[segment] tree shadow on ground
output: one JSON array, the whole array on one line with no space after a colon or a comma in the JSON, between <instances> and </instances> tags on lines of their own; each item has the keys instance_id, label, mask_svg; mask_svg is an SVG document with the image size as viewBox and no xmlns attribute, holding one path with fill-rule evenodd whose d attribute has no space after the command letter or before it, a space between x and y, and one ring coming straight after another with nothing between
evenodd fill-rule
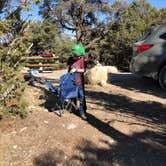
<instances>
[{"instance_id":1,"label":"tree shadow on ground","mask_svg":"<svg viewBox=\"0 0 166 166\"><path fill-rule=\"evenodd\" d=\"M160 86L158 82L155 80L151 78L142 78L130 73L125 73L123 74L111 74L109 75L109 79L110 83L114 85L119 86L126 89L149 94L163 98L166 98L166 92L163 91Z\"/></svg>"},{"instance_id":2,"label":"tree shadow on ground","mask_svg":"<svg viewBox=\"0 0 166 166\"><path fill-rule=\"evenodd\" d=\"M62 164L63 163L65 159L64 152L61 150L57 149L53 149L51 150L50 150L46 153L41 154L34 159L33 162L33 166L55 166L59 164Z\"/></svg>"},{"instance_id":3,"label":"tree shadow on ground","mask_svg":"<svg viewBox=\"0 0 166 166\"><path fill-rule=\"evenodd\" d=\"M134 101L129 98L125 96L111 94L103 92L87 91L85 95L92 99L92 101L91 103L99 106L103 105L105 107L106 111L117 112L123 113L123 114L127 115L131 115L139 119L148 123L165 124L166 122L166 105L163 105L157 102Z\"/></svg>"},{"instance_id":4,"label":"tree shadow on ground","mask_svg":"<svg viewBox=\"0 0 166 166\"><path fill-rule=\"evenodd\" d=\"M61 104L59 95L55 93L51 92L52 91L47 88L49 87L45 87L42 89L43 93L43 94L39 96L39 99L44 99L44 101L41 105L40 103L40 106L45 108L46 109L50 112L51 112L61 109ZM41 89L41 86L36 87L40 89ZM55 85L54 85L57 89L59 87Z\"/></svg>"},{"instance_id":5,"label":"tree shadow on ground","mask_svg":"<svg viewBox=\"0 0 166 166\"><path fill-rule=\"evenodd\" d=\"M115 95L102 92L87 91L86 93L88 97L92 98L92 101L99 106L101 106L101 102L107 111L123 113L124 117L130 115L139 120L141 126L141 122L145 122L147 125L152 124L155 128L155 124L160 124L160 132L145 131L141 133L135 133L130 136L128 136L115 129L109 125L109 122L105 123L98 119L93 115L89 113L88 116L88 123L103 133L109 136L115 140L116 144L112 146L109 142L105 142L110 147L103 149L98 147L90 142L82 143L82 145L88 145L86 146L79 146L78 149L85 154L85 158L82 160L85 164L96 165L110 165L131 166L129 165L136 166L148 166L146 165L154 166L159 165L164 166L166 161L166 142L165 144L166 136L165 129L166 117L165 106L157 102L150 102L138 101L140 102L133 101L129 98L125 96ZM73 156L72 160L80 160L80 156ZM95 161L100 161L99 163Z\"/></svg>"},{"instance_id":6,"label":"tree shadow on ground","mask_svg":"<svg viewBox=\"0 0 166 166\"><path fill-rule=\"evenodd\" d=\"M155 165L161 166L165 166L166 158L165 153L166 155L166 144L165 142L166 136L164 132L158 132L146 131L138 133L135 133L131 135L127 135L117 130L106 123L97 118L93 115L88 113L89 118L88 123L110 138L100 139L97 145L91 140L84 139L83 141L78 143L73 151L73 154L67 158L64 157L64 152L56 149L52 151L49 151L39 156L34 159L34 166L49 166L64 165L68 166L75 165L79 165L98 166L102 165L107 166L157 166ZM99 147L100 144L104 144L104 146Z\"/></svg>"},{"instance_id":7,"label":"tree shadow on ground","mask_svg":"<svg viewBox=\"0 0 166 166\"><path fill-rule=\"evenodd\" d=\"M59 97L55 94L51 93L51 92L48 88L48 87L44 85L44 83L45 81L50 82L56 87L60 86L59 85L59 79L55 79L44 77L37 77L39 78L35 78L32 85L29 86L31 86L41 90L44 93L39 96L39 99L43 100L44 98L45 102L41 104L40 105L40 106L45 108L49 111L51 112L54 107L55 111L56 109L60 109ZM26 78L25 81L29 81L30 78Z\"/></svg>"},{"instance_id":8,"label":"tree shadow on ground","mask_svg":"<svg viewBox=\"0 0 166 166\"><path fill-rule=\"evenodd\" d=\"M160 166L164 166L166 161L166 146L165 141L166 137L164 133L156 133L148 131L145 131L141 133L136 133L130 136L128 136L118 131L107 124L101 121L92 115L89 114L89 123L103 133L110 137L111 141L111 142L108 140L100 140L99 144L103 143L104 145L105 143L106 148L102 148L95 144L94 144L92 140L91 141L87 140L82 141L75 149L79 150L81 155L73 155L68 162L68 166L71 163L78 163L78 161L82 163L82 165L94 165L98 166L102 165L107 166L154 166L158 165Z\"/></svg>"},{"instance_id":9,"label":"tree shadow on ground","mask_svg":"<svg viewBox=\"0 0 166 166\"><path fill-rule=\"evenodd\" d=\"M96 108L102 103L106 110L107 111L118 112L123 113L124 116L131 115L135 117L140 121L144 121L148 124L150 123L155 126L155 124L159 124L161 127L161 131L155 132L148 130L141 132L128 135L112 127L109 122L104 122L93 115L88 111L90 113L87 113L88 119L87 123L108 137L102 139L96 144L91 140L84 140L81 142L79 142L75 148L76 153L73 151L73 155L65 159L62 151L62 159L58 159L57 154L60 154L55 150L49 153L49 151L39 156L34 159L34 165L48 166L46 165L52 166L60 164L69 166L73 165L77 165L100 166L100 165L109 166L165 166L166 160L166 142L165 144L166 136L164 126L166 121L165 106L159 103L155 102L146 102L138 101L140 102L133 101L129 98L125 96L115 95L102 92L88 91L87 90L86 95L91 98L93 103L97 104ZM99 146L100 144L104 144L104 146Z\"/></svg>"},{"instance_id":10,"label":"tree shadow on ground","mask_svg":"<svg viewBox=\"0 0 166 166\"><path fill-rule=\"evenodd\" d=\"M40 105L41 106L48 110L50 112L51 112L62 109L61 106L61 104L59 96L56 94L51 93L49 90L45 90L45 95L44 93L45 98L44 96L45 102ZM41 98L43 97L42 95Z\"/></svg>"},{"instance_id":11,"label":"tree shadow on ground","mask_svg":"<svg viewBox=\"0 0 166 166\"><path fill-rule=\"evenodd\" d=\"M100 166L98 165L113 166L154 166L158 165L160 166L164 166L166 161L166 134L165 129L166 117L165 106L159 103L155 102L136 102L125 96L109 94L102 92L87 91L86 95L91 98L93 103L97 104L96 109L103 104L107 111L123 113L123 115L131 115L135 117L140 123L144 121L148 125L149 123L153 125L155 129L156 124L160 124L160 129L162 129L157 132L146 130L142 132L138 133L134 133L131 135L127 135L117 130L111 126L110 122L104 122L96 117L91 113L87 113L88 117L88 124L89 124L104 134L110 137L110 141L102 139L98 144L103 143L108 147L104 148L99 148L99 146L93 143L93 140L85 140L77 146L76 150L79 150L81 155L73 155L67 163L76 163L80 162L84 165L93 165Z\"/></svg>"}]
</instances>

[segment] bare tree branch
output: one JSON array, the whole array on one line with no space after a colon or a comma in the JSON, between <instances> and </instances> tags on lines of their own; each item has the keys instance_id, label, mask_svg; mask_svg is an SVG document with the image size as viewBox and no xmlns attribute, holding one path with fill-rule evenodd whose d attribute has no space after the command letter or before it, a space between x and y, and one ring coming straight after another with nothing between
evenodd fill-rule
<instances>
[{"instance_id":1,"label":"bare tree branch","mask_svg":"<svg viewBox=\"0 0 166 166\"><path fill-rule=\"evenodd\" d=\"M98 42L101 38L102 37L97 37L99 38L96 38L89 43L89 44L85 46L85 50L86 49L90 48L93 44Z\"/></svg>"}]
</instances>

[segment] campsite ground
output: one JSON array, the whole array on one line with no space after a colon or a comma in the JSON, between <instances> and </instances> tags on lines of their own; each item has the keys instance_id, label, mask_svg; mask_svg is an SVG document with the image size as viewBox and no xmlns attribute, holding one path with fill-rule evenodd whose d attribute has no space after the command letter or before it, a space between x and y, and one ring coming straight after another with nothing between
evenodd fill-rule
<instances>
[{"instance_id":1,"label":"campsite ground","mask_svg":"<svg viewBox=\"0 0 166 166\"><path fill-rule=\"evenodd\" d=\"M45 87L39 84L33 87L29 86L25 89L26 97L29 101L28 116L25 120L15 117L5 118L0 121L0 165L7 166L34 166L77 165L131 166L165 166L166 160L166 103L166 94L161 90L156 81L149 79L143 79L129 73L119 73L110 75L110 82L106 87L96 86L86 86L87 105L88 107L87 113L88 117L88 121L83 121L74 113L65 112L64 117L58 117L55 113L47 111L53 106L55 102L54 96L46 94ZM52 73L43 73L42 77L52 80L56 85L61 74L65 72L63 69Z\"/></svg>"}]
</instances>

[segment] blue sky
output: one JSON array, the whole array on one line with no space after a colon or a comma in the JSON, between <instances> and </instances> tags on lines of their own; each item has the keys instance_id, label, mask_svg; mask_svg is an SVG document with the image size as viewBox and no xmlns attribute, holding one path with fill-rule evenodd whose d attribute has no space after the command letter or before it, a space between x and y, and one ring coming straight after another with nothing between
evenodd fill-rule
<instances>
[{"instance_id":1,"label":"blue sky","mask_svg":"<svg viewBox=\"0 0 166 166\"><path fill-rule=\"evenodd\" d=\"M166 8L166 0L145 0L151 4L151 6L158 8L156 9ZM32 13L31 11L32 15L28 18L31 20L40 20L41 18L42 17L38 15L38 11L39 11L38 7L36 5L32 5L31 7L32 9ZM25 20L27 17L28 13L27 12L23 12L22 16ZM130 3L134 0L125 0L128 1ZM110 0L111 4L113 1L114 0Z\"/></svg>"},{"instance_id":2,"label":"blue sky","mask_svg":"<svg viewBox=\"0 0 166 166\"><path fill-rule=\"evenodd\" d=\"M166 0L145 0L148 2L154 7L158 8L158 9L162 8L166 8ZM129 0L129 2L132 2L134 0Z\"/></svg>"}]
</instances>

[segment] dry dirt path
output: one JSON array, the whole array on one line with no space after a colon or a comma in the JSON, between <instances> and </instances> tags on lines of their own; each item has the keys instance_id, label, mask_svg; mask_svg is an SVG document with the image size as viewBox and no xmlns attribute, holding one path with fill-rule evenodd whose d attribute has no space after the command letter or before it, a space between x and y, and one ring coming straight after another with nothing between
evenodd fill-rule
<instances>
[{"instance_id":1,"label":"dry dirt path","mask_svg":"<svg viewBox=\"0 0 166 166\"><path fill-rule=\"evenodd\" d=\"M62 118L47 110L54 104L54 100L53 96L45 98L45 94L44 87L40 85L33 87L28 86L25 92L30 104L28 110L29 114L26 119L21 119L14 117L4 119L0 121L0 166L47 166L64 165L75 166L79 165L116 166L165 166L166 160L166 124L166 94L160 89L155 81L148 79L144 80L129 73L118 73L120 74L110 75L110 83L106 87L94 86L86 86L86 91L88 111L88 121L83 121L74 113L65 112ZM44 73L40 76L51 80L56 84L60 75L66 71L61 70L51 73Z\"/></svg>"}]
</instances>

